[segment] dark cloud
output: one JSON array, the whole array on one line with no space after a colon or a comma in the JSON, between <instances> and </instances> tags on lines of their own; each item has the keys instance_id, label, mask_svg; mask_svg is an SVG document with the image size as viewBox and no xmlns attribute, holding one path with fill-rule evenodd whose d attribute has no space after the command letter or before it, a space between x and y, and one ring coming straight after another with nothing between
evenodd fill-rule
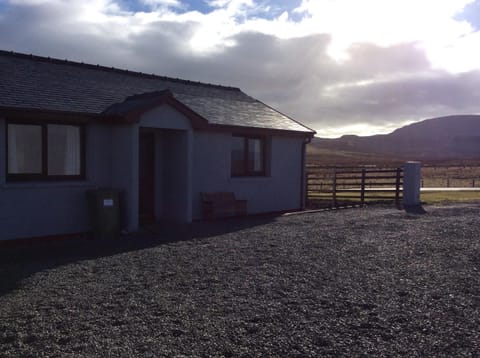
<instances>
[{"instance_id":1,"label":"dark cloud","mask_svg":"<svg viewBox=\"0 0 480 358\"><path fill-rule=\"evenodd\" d=\"M209 53L200 54L193 51L188 41L200 25L194 22L183 23L159 21L151 23L138 32L127 32L129 36L121 36L108 27L119 25L107 23L98 24L88 28L73 20L72 13L77 9L64 5L9 7L0 19L0 47L4 49L106 65L157 74L240 87L247 93L267 103L322 133L325 129L363 123L391 127L408 121L455 113L478 113L480 105L480 71L456 75L432 69L424 52L413 42L387 47L381 47L368 43L355 44L348 50L349 59L337 63L326 53L331 39L327 34L312 35L299 38L283 39L259 33L243 33L230 38L234 46L225 46Z\"/></svg>"},{"instance_id":2,"label":"dark cloud","mask_svg":"<svg viewBox=\"0 0 480 358\"><path fill-rule=\"evenodd\" d=\"M89 27L79 24L74 15L79 11L78 6L60 2L55 4L46 4L34 6L11 6L3 18L0 18L0 47L5 50L10 50L47 56L96 63L113 60L114 64L122 64L117 60L128 45L125 41L112 37L108 38L101 36L95 30L94 26Z\"/></svg>"},{"instance_id":3,"label":"dark cloud","mask_svg":"<svg viewBox=\"0 0 480 358\"><path fill-rule=\"evenodd\" d=\"M351 86L341 88L336 92L336 96L318 107L318 111L322 111L326 117L338 124L345 125L359 123L367 123L377 126L391 126L392 122L400 124L403 122L450 114L475 113L479 112L479 104L480 92L477 88L480 81L480 73L476 71L455 75L432 71L405 78L392 79L388 81L372 83L367 85ZM328 126L328 120L323 123Z\"/></svg>"},{"instance_id":4,"label":"dark cloud","mask_svg":"<svg viewBox=\"0 0 480 358\"><path fill-rule=\"evenodd\" d=\"M367 76L369 78L380 76L391 75L402 73L409 73L426 70L430 68L430 64L424 52L414 43L406 43L398 44L388 47L382 47L368 43L356 43L351 46L348 52L349 58L344 65L346 74L353 75L359 78Z\"/></svg>"}]
</instances>

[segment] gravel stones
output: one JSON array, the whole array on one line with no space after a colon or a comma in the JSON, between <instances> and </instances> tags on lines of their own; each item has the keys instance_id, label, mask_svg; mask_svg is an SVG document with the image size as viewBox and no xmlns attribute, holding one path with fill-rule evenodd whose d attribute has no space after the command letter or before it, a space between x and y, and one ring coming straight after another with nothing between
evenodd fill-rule
<instances>
[{"instance_id":1,"label":"gravel stones","mask_svg":"<svg viewBox=\"0 0 480 358\"><path fill-rule=\"evenodd\" d=\"M331 211L273 218L251 218L199 225L200 229L189 232L190 240L174 241L175 235L146 235L126 238L113 242L78 241L43 245L35 248L4 249L0 256L0 356L152 356L222 356L226 357L295 356L475 356L480 350L480 206L476 204L428 207L426 215L411 215L386 207Z\"/></svg>"}]
</instances>

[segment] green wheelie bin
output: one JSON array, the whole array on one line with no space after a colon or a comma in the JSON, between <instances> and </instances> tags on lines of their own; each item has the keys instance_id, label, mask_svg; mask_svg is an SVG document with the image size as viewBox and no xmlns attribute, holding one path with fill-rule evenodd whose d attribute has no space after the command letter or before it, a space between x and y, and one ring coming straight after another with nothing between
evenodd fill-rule
<instances>
[{"instance_id":1,"label":"green wheelie bin","mask_svg":"<svg viewBox=\"0 0 480 358\"><path fill-rule=\"evenodd\" d=\"M120 217L119 190L108 189L100 189L90 190L86 193L91 226L94 237L98 239L112 239L118 237L120 233Z\"/></svg>"}]
</instances>

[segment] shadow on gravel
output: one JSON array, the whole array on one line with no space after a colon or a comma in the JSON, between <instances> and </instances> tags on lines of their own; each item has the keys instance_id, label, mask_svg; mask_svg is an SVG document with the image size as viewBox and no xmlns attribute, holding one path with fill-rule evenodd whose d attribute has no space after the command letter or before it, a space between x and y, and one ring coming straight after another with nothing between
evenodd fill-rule
<instances>
[{"instance_id":1,"label":"shadow on gravel","mask_svg":"<svg viewBox=\"0 0 480 358\"><path fill-rule=\"evenodd\" d=\"M277 216L263 216L259 217L252 217L196 222L189 224L176 224L169 222L162 222L143 228L135 234L123 235L115 239L105 240L97 240L87 235L82 238L60 240L14 247L0 247L0 297L17 288L24 279L38 272L79 261L99 258L158 246L186 240L206 238L238 231L273 222Z\"/></svg>"},{"instance_id":2,"label":"shadow on gravel","mask_svg":"<svg viewBox=\"0 0 480 358\"><path fill-rule=\"evenodd\" d=\"M405 213L412 214L422 215L427 213L425 209L424 209L422 205L411 205L409 206L404 206Z\"/></svg>"}]
</instances>

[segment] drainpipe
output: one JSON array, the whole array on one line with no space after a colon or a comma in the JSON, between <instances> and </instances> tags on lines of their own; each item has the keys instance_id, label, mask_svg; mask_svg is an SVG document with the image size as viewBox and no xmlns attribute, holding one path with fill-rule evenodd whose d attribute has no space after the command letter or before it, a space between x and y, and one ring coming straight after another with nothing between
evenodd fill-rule
<instances>
[{"instance_id":1,"label":"drainpipe","mask_svg":"<svg viewBox=\"0 0 480 358\"><path fill-rule=\"evenodd\" d=\"M310 143L312 139L310 136L306 138L305 139L302 144L301 157L301 191L300 189L301 197L301 210L305 210L306 206L306 199L307 201L306 195L307 191L306 190L307 181L306 174L306 145Z\"/></svg>"}]
</instances>

